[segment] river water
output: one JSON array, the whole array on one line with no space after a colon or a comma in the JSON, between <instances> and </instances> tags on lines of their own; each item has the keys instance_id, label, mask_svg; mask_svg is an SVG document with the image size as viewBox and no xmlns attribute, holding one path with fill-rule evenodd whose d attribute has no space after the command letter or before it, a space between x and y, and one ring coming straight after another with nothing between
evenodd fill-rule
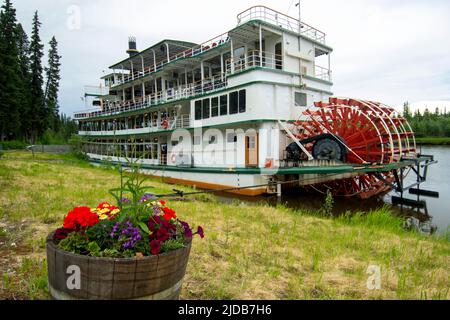
<instances>
[{"instance_id":1,"label":"river water","mask_svg":"<svg viewBox=\"0 0 450 320\"><path fill-rule=\"evenodd\" d=\"M403 206L396 206L392 205L391 197L401 195L393 191L386 195L366 200L362 200L354 198L342 198L336 197L334 201L333 214L339 215L349 211L368 211L382 207L387 204L392 207L394 213L405 217L409 225L414 227L427 234L438 232L443 233L447 231L450 225L450 147L434 147L425 146L421 148L421 153L425 155L434 155L438 163L429 167L427 181L421 185L421 189L439 192L440 196L438 199L420 196L420 200L426 202L426 208L414 208ZM323 207L324 199L324 195L320 194L306 194L297 190L289 193L284 193L280 200L276 197L249 197L221 194L216 196L223 202L231 202L237 200L249 203L267 203L273 205L281 203L291 208L316 211ZM405 181L404 185L409 185L415 182L416 178L415 174L411 172ZM403 196L408 199L417 200L417 196L405 192Z\"/></svg>"}]
</instances>

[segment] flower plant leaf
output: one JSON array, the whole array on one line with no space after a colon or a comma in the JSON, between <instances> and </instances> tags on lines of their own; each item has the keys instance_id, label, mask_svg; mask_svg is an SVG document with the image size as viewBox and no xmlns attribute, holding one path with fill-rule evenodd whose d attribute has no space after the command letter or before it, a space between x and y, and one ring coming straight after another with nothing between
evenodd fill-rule
<instances>
[{"instance_id":1,"label":"flower plant leaf","mask_svg":"<svg viewBox=\"0 0 450 320\"><path fill-rule=\"evenodd\" d=\"M145 223L141 222L139 222L138 225L141 229L141 230L147 234L150 234L150 231L148 227Z\"/></svg>"}]
</instances>

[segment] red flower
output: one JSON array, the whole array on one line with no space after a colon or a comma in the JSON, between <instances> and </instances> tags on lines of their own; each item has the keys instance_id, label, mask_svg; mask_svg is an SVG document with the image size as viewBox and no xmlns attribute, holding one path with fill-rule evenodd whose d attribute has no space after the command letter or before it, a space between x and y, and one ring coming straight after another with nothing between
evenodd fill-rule
<instances>
[{"instance_id":1,"label":"red flower","mask_svg":"<svg viewBox=\"0 0 450 320\"><path fill-rule=\"evenodd\" d=\"M64 220L64 228L71 230L78 231L83 228L96 225L99 221L99 218L97 214L93 213L89 207L77 207L68 213Z\"/></svg>"},{"instance_id":2,"label":"red flower","mask_svg":"<svg viewBox=\"0 0 450 320\"><path fill-rule=\"evenodd\" d=\"M163 207L164 206L166 205L166 201L162 200L159 201Z\"/></svg>"},{"instance_id":3,"label":"red flower","mask_svg":"<svg viewBox=\"0 0 450 320\"><path fill-rule=\"evenodd\" d=\"M164 214L163 217L166 221L170 221L172 219L176 219L176 216L175 211L169 208L166 207L164 208L163 209Z\"/></svg>"},{"instance_id":4,"label":"red flower","mask_svg":"<svg viewBox=\"0 0 450 320\"><path fill-rule=\"evenodd\" d=\"M66 238L72 230L67 229L63 228L60 228L56 230L54 236L54 240L62 240Z\"/></svg>"},{"instance_id":5,"label":"red flower","mask_svg":"<svg viewBox=\"0 0 450 320\"><path fill-rule=\"evenodd\" d=\"M160 228L157 232L156 235L157 239L162 242L167 241L170 237L168 230L164 228Z\"/></svg>"},{"instance_id":6,"label":"red flower","mask_svg":"<svg viewBox=\"0 0 450 320\"><path fill-rule=\"evenodd\" d=\"M198 226L196 234L197 234L202 238L204 238L204 231L202 227L200 226Z\"/></svg>"},{"instance_id":7,"label":"red flower","mask_svg":"<svg viewBox=\"0 0 450 320\"><path fill-rule=\"evenodd\" d=\"M161 245L160 241L156 240L153 240L150 242L151 252L153 255L157 255L160 251L161 249Z\"/></svg>"},{"instance_id":8,"label":"red flower","mask_svg":"<svg viewBox=\"0 0 450 320\"><path fill-rule=\"evenodd\" d=\"M148 226L150 231L154 232L158 229L161 222L161 218L158 216L154 216L149 219Z\"/></svg>"}]
</instances>

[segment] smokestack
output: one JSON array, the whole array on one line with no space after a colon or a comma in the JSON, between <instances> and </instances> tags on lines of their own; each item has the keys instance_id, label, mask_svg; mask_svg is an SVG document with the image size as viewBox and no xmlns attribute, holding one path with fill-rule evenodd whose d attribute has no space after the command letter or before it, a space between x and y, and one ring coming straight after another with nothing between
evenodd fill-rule
<instances>
[{"instance_id":1,"label":"smokestack","mask_svg":"<svg viewBox=\"0 0 450 320\"><path fill-rule=\"evenodd\" d=\"M126 51L129 56L132 57L138 54L140 52L137 49L136 37L131 36L129 37L128 46L128 50Z\"/></svg>"}]
</instances>

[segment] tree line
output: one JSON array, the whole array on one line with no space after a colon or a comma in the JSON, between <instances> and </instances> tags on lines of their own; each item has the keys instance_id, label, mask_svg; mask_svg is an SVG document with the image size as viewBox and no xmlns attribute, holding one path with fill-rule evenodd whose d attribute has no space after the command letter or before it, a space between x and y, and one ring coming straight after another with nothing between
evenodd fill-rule
<instances>
[{"instance_id":1,"label":"tree line","mask_svg":"<svg viewBox=\"0 0 450 320\"><path fill-rule=\"evenodd\" d=\"M419 109L412 113L408 101L404 105L404 116L409 122L411 126L417 137L450 137L450 112L444 111L443 113L438 107L432 112L427 107L422 114Z\"/></svg>"},{"instance_id":2,"label":"tree line","mask_svg":"<svg viewBox=\"0 0 450 320\"><path fill-rule=\"evenodd\" d=\"M0 141L7 141L18 140L33 144L46 140L52 140L56 139L66 141L76 130L76 125L72 120L59 112L58 98L60 77L61 57L58 52L58 42L54 36L49 40L48 59L46 66L43 65L44 47L40 35L41 22L36 10L33 18L31 36L27 35L21 23L17 20L16 11L10 0L5 0L0 10Z\"/></svg>"}]
</instances>

